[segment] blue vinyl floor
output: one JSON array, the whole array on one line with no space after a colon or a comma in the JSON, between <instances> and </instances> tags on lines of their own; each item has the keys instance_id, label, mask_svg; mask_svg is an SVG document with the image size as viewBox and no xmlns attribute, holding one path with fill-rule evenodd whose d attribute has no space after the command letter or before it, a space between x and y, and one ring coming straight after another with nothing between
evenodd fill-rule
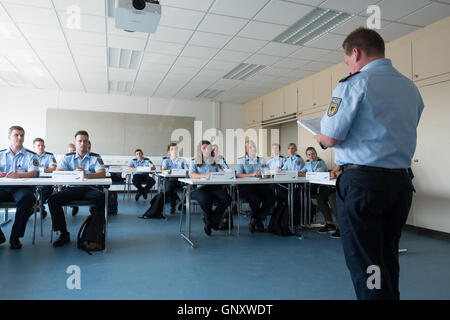
<instances>
[{"instance_id":1,"label":"blue vinyl floor","mask_svg":"<svg viewBox=\"0 0 450 320\"><path fill-rule=\"evenodd\" d=\"M136 217L147 209L148 201L119 200L119 214L109 219L109 253L96 252L91 256L76 248L76 233L87 215L87 208L82 208L76 217L67 216L68 227L71 234L71 244L60 248L53 248L50 243L50 218L44 219L44 237L38 234L36 245L31 245L32 223L30 219L25 236L22 240L23 250L11 251L7 243L0 245L0 299L326 299L355 299L349 274L346 268L340 241L318 233L316 228L303 230L303 241L296 237L280 237L266 233L249 234L247 218L241 218L241 232L238 237L234 228L230 237L226 231L214 231L211 237L204 235L200 212L193 215L192 237L199 247L193 250L178 234L179 213L169 215L168 220L141 220ZM400 256L401 270L400 288L402 299L450 299L450 242L431 238L405 231L401 240L401 247L409 250ZM70 290L65 286L69 275L65 272L69 265L78 265L81 270L81 290ZM2 228L8 239L12 223Z\"/></svg>"}]
</instances>

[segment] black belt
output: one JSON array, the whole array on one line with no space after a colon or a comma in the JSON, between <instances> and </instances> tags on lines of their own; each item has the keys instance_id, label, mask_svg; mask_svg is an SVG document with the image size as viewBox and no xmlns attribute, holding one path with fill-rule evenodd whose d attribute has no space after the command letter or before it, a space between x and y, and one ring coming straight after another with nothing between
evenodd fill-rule
<instances>
[{"instance_id":1,"label":"black belt","mask_svg":"<svg viewBox=\"0 0 450 320\"><path fill-rule=\"evenodd\" d=\"M351 170L371 171L379 172L392 173L410 173L410 169L394 169L378 167L360 165L349 164L341 166L342 171Z\"/></svg>"}]
</instances>

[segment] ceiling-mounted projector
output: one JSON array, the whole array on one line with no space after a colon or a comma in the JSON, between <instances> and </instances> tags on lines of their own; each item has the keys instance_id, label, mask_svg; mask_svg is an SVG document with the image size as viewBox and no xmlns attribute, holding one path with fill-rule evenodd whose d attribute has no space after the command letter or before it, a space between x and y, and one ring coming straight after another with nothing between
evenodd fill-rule
<instances>
[{"instance_id":1,"label":"ceiling-mounted projector","mask_svg":"<svg viewBox=\"0 0 450 320\"><path fill-rule=\"evenodd\" d=\"M129 32L135 31L149 33L155 33L161 17L161 6L158 1L154 0L117 0L117 6L115 10L115 27Z\"/></svg>"}]
</instances>

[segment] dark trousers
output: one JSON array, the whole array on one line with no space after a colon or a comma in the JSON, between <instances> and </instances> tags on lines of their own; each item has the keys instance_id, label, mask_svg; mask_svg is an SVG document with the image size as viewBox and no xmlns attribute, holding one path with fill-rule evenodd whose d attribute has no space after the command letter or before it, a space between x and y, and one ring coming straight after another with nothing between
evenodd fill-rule
<instances>
[{"instance_id":1,"label":"dark trousers","mask_svg":"<svg viewBox=\"0 0 450 320\"><path fill-rule=\"evenodd\" d=\"M388 173L375 171L345 170L337 181L337 200L339 227L347 266L350 272L355 290L358 299L400 299L398 250L402 227L405 225L411 204L413 188L410 176L406 173ZM381 274L381 289L368 289L368 282L373 283L374 271L368 270L368 266L378 266Z\"/></svg>"},{"instance_id":2,"label":"dark trousers","mask_svg":"<svg viewBox=\"0 0 450 320\"><path fill-rule=\"evenodd\" d=\"M42 203L44 204L52 194L54 189L53 190L53 186L44 186L40 187L42 188L41 192L42 198Z\"/></svg>"},{"instance_id":3,"label":"dark trousers","mask_svg":"<svg viewBox=\"0 0 450 320\"><path fill-rule=\"evenodd\" d=\"M12 227L10 238L20 238L24 236L27 221L32 214L32 208L35 201L34 193L33 192L33 188L29 187L19 187L0 187L0 202L16 202L17 205L14 223Z\"/></svg>"},{"instance_id":4,"label":"dark trousers","mask_svg":"<svg viewBox=\"0 0 450 320\"><path fill-rule=\"evenodd\" d=\"M177 198L176 190L182 188L182 184L179 182L177 178L169 178L165 183L165 191L167 198L169 201L171 205L171 207L175 207Z\"/></svg>"},{"instance_id":5,"label":"dark trousers","mask_svg":"<svg viewBox=\"0 0 450 320\"><path fill-rule=\"evenodd\" d=\"M68 203L72 201L87 200L91 202L95 208L94 213L95 215L104 216L105 204L105 198L104 193L96 189L85 187L65 187L61 191L50 196L48 200L48 204L50 212L52 219L53 231L66 231L66 223L63 209L62 207Z\"/></svg>"},{"instance_id":6,"label":"dark trousers","mask_svg":"<svg viewBox=\"0 0 450 320\"><path fill-rule=\"evenodd\" d=\"M230 197L225 190L223 190L222 186L204 186L192 192L191 198L199 202L200 206L204 212L207 219L214 225L218 226L220 223L225 211L232 201ZM212 211L213 203L216 203L216 209Z\"/></svg>"},{"instance_id":7,"label":"dark trousers","mask_svg":"<svg viewBox=\"0 0 450 320\"><path fill-rule=\"evenodd\" d=\"M268 185L241 185L239 188L240 195L244 198L249 202L252 213L252 217L255 217L261 220L265 219L267 215L269 215L275 203L275 196L273 192Z\"/></svg>"},{"instance_id":8,"label":"dark trousers","mask_svg":"<svg viewBox=\"0 0 450 320\"><path fill-rule=\"evenodd\" d=\"M336 216L337 215L336 198L336 192L335 188L333 188L326 186L320 186L316 197L319 211L323 214L326 222L333 221L332 214ZM336 225L337 225L337 221L334 221Z\"/></svg>"},{"instance_id":9,"label":"dark trousers","mask_svg":"<svg viewBox=\"0 0 450 320\"><path fill-rule=\"evenodd\" d=\"M134 174L132 180L133 185L137 188L139 193L143 194L147 194L153 186L155 184L155 180L147 174ZM147 186L143 187L143 185L144 184Z\"/></svg>"}]
</instances>

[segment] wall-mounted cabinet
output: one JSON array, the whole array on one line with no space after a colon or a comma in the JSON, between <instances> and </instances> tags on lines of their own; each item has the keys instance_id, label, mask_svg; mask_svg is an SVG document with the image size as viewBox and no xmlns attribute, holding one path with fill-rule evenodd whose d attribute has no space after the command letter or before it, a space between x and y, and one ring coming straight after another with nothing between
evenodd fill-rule
<instances>
[{"instance_id":1,"label":"wall-mounted cabinet","mask_svg":"<svg viewBox=\"0 0 450 320\"><path fill-rule=\"evenodd\" d=\"M249 127L254 126L261 123L262 119L262 102L260 98L257 98L243 105L243 121L244 127Z\"/></svg>"},{"instance_id":2,"label":"wall-mounted cabinet","mask_svg":"<svg viewBox=\"0 0 450 320\"><path fill-rule=\"evenodd\" d=\"M269 120L283 116L284 108L284 93L282 88L262 97L263 122L265 120Z\"/></svg>"},{"instance_id":3,"label":"wall-mounted cabinet","mask_svg":"<svg viewBox=\"0 0 450 320\"><path fill-rule=\"evenodd\" d=\"M332 92L336 87L341 79L345 78L349 75L348 66L343 62L341 62L331 68L331 73L332 79L331 88Z\"/></svg>"},{"instance_id":4,"label":"wall-mounted cabinet","mask_svg":"<svg viewBox=\"0 0 450 320\"><path fill-rule=\"evenodd\" d=\"M450 23L445 23L439 22L412 40L412 56L413 80L417 81L429 78L450 72L450 61L449 57L450 47Z\"/></svg>"},{"instance_id":5,"label":"wall-mounted cabinet","mask_svg":"<svg viewBox=\"0 0 450 320\"><path fill-rule=\"evenodd\" d=\"M284 88L284 102L283 115L294 114L292 113L297 113L298 107L298 90L296 82L292 85L288 86Z\"/></svg>"},{"instance_id":6,"label":"wall-mounted cabinet","mask_svg":"<svg viewBox=\"0 0 450 320\"><path fill-rule=\"evenodd\" d=\"M401 39L400 41L391 42L386 45L385 56L391 60L394 67L400 72L408 78L412 80L412 60L411 39L409 37Z\"/></svg>"},{"instance_id":7,"label":"wall-mounted cabinet","mask_svg":"<svg viewBox=\"0 0 450 320\"><path fill-rule=\"evenodd\" d=\"M330 100L332 91L331 86L331 69L329 68L325 70L318 73L299 82L298 94L299 96L299 111L323 106L328 104Z\"/></svg>"}]
</instances>

